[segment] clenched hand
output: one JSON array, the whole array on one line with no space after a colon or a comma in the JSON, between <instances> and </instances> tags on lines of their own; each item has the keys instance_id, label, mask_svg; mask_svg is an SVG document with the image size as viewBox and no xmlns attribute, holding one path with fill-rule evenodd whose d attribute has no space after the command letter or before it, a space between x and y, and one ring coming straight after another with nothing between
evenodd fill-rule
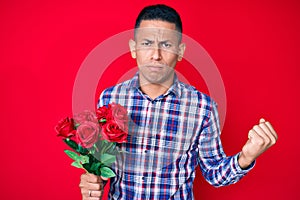
<instances>
[{"instance_id":1,"label":"clenched hand","mask_svg":"<svg viewBox=\"0 0 300 200\"><path fill-rule=\"evenodd\" d=\"M263 120L265 119L260 119L259 124L254 126L249 132L248 135L248 140L244 146L243 147L239 157L238 162L241 168L246 168L260 155L268 149L275 144L278 138L277 134L270 123L270 122Z\"/></svg>"},{"instance_id":2,"label":"clenched hand","mask_svg":"<svg viewBox=\"0 0 300 200\"><path fill-rule=\"evenodd\" d=\"M81 178L79 187L81 188L82 200L101 200L103 192L103 183L101 177L95 175L93 174L87 173L81 175Z\"/></svg>"}]
</instances>

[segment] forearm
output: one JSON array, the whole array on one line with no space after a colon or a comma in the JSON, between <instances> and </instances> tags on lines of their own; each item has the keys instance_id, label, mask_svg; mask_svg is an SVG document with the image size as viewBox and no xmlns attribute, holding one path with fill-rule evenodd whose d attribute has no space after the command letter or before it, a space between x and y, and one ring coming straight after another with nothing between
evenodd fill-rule
<instances>
[{"instance_id":1,"label":"forearm","mask_svg":"<svg viewBox=\"0 0 300 200\"><path fill-rule=\"evenodd\" d=\"M223 156L218 156L218 158L214 157L203 159L200 160L200 164L201 170L205 179L212 185L216 187L218 187L233 184L240 180L243 177L253 168L254 164L254 162L250 163L247 168L244 169L240 167L238 160L240 154L236 154L236 155L228 157L227 158L224 154Z\"/></svg>"}]
</instances>

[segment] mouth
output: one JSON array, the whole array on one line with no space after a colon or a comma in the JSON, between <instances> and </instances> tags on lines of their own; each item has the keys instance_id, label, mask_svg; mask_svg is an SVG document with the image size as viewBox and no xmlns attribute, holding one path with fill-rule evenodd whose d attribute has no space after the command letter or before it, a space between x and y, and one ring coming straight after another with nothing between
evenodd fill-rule
<instances>
[{"instance_id":1,"label":"mouth","mask_svg":"<svg viewBox=\"0 0 300 200\"><path fill-rule=\"evenodd\" d=\"M148 69L151 71L157 72L162 70L164 68L160 66L148 66Z\"/></svg>"},{"instance_id":2,"label":"mouth","mask_svg":"<svg viewBox=\"0 0 300 200\"><path fill-rule=\"evenodd\" d=\"M161 64L159 65L148 65L144 66L147 67L150 71L154 72L158 72L163 70L166 66L167 65L163 65Z\"/></svg>"}]
</instances>

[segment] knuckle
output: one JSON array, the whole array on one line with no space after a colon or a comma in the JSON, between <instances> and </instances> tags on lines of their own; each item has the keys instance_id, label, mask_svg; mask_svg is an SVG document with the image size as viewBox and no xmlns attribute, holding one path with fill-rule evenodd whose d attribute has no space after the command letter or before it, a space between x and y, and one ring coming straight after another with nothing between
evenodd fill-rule
<instances>
[{"instance_id":1,"label":"knuckle","mask_svg":"<svg viewBox=\"0 0 300 200\"><path fill-rule=\"evenodd\" d=\"M266 142L262 139L257 139L256 144L260 146L263 146L265 143Z\"/></svg>"},{"instance_id":2,"label":"knuckle","mask_svg":"<svg viewBox=\"0 0 300 200\"><path fill-rule=\"evenodd\" d=\"M264 131L268 130L267 129L266 125L265 124L261 124L257 126L262 129Z\"/></svg>"},{"instance_id":3,"label":"knuckle","mask_svg":"<svg viewBox=\"0 0 300 200\"><path fill-rule=\"evenodd\" d=\"M84 180L85 179L87 175L86 174L82 174L80 177L81 180Z\"/></svg>"},{"instance_id":4,"label":"knuckle","mask_svg":"<svg viewBox=\"0 0 300 200\"><path fill-rule=\"evenodd\" d=\"M80 188L85 187L86 183L86 181L85 180L81 180L79 184L79 187L82 187Z\"/></svg>"},{"instance_id":5,"label":"knuckle","mask_svg":"<svg viewBox=\"0 0 300 200\"><path fill-rule=\"evenodd\" d=\"M101 190L101 186L102 185L98 184L95 186L95 190L99 190L100 191Z\"/></svg>"},{"instance_id":6,"label":"knuckle","mask_svg":"<svg viewBox=\"0 0 300 200\"><path fill-rule=\"evenodd\" d=\"M253 129L258 129L259 127L259 125L255 125L254 124Z\"/></svg>"},{"instance_id":7,"label":"knuckle","mask_svg":"<svg viewBox=\"0 0 300 200\"><path fill-rule=\"evenodd\" d=\"M81 191L80 189L82 196L84 196L86 195L86 189L82 188L81 187Z\"/></svg>"},{"instance_id":8,"label":"knuckle","mask_svg":"<svg viewBox=\"0 0 300 200\"><path fill-rule=\"evenodd\" d=\"M263 142L267 145L270 145L272 142L272 140L268 138Z\"/></svg>"},{"instance_id":9,"label":"knuckle","mask_svg":"<svg viewBox=\"0 0 300 200\"><path fill-rule=\"evenodd\" d=\"M91 177L87 180L91 183L96 183L97 182L94 177Z\"/></svg>"},{"instance_id":10,"label":"knuckle","mask_svg":"<svg viewBox=\"0 0 300 200\"><path fill-rule=\"evenodd\" d=\"M94 183L98 183L99 181L98 182L98 177L94 175L92 176L91 176L89 180Z\"/></svg>"}]
</instances>

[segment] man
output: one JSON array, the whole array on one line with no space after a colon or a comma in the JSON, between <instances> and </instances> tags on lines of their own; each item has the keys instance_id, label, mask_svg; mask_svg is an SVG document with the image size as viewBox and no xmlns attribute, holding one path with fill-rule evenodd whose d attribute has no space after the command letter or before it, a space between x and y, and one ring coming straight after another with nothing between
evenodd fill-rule
<instances>
[{"instance_id":1,"label":"man","mask_svg":"<svg viewBox=\"0 0 300 200\"><path fill-rule=\"evenodd\" d=\"M136 20L134 40L129 41L131 55L136 61L139 68L138 72L132 79L107 89L101 94L98 107L113 102L119 103L127 108L130 117L128 142L121 145L122 152L113 168L117 176L111 179L109 199L193 199L193 183L195 176L195 169L199 164L206 181L217 187L235 183L253 168L255 160L259 155L276 143L277 135L270 123L262 119L249 131L248 140L240 152L233 156L227 157L221 146L219 121L216 104L211 98L192 87L179 81L174 71L177 61L181 61L186 46L181 41L182 25L178 13L173 9L164 5L153 5L143 9ZM106 180L91 174L82 174L80 185L83 199L101 199L103 184Z\"/></svg>"}]
</instances>

